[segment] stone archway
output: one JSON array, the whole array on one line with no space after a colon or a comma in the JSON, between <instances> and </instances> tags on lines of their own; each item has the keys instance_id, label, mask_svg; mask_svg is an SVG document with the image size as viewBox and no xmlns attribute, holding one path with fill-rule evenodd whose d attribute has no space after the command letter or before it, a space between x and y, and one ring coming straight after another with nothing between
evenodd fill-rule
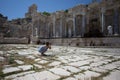
<instances>
[{"instance_id":1,"label":"stone archway","mask_svg":"<svg viewBox=\"0 0 120 80\"><path fill-rule=\"evenodd\" d=\"M81 36L82 32L81 29L82 31L82 15L76 15L76 19L75 17L76 21L76 36Z\"/></svg>"},{"instance_id":2,"label":"stone archway","mask_svg":"<svg viewBox=\"0 0 120 80\"><path fill-rule=\"evenodd\" d=\"M39 36L40 38L44 38L46 34L45 33L45 27L46 29L45 24L43 21L40 21L40 27L39 25L40 28L39 29L40 33L39 31Z\"/></svg>"},{"instance_id":3,"label":"stone archway","mask_svg":"<svg viewBox=\"0 0 120 80\"><path fill-rule=\"evenodd\" d=\"M70 20L67 22L66 31L66 37L73 37L74 32L73 29L74 31L73 26L73 22L74 21Z\"/></svg>"},{"instance_id":4,"label":"stone archway","mask_svg":"<svg viewBox=\"0 0 120 80\"><path fill-rule=\"evenodd\" d=\"M55 37L60 37L60 19L57 19L55 22Z\"/></svg>"},{"instance_id":5,"label":"stone archway","mask_svg":"<svg viewBox=\"0 0 120 80\"><path fill-rule=\"evenodd\" d=\"M50 23L49 30L49 38L52 38L53 36L53 23Z\"/></svg>"},{"instance_id":6,"label":"stone archway","mask_svg":"<svg viewBox=\"0 0 120 80\"><path fill-rule=\"evenodd\" d=\"M107 28L109 25L113 26L114 24L114 20L113 22L114 16L114 12L111 8L111 10L106 10L105 17L105 26L104 33L106 36L108 32Z\"/></svg>"},{"instance_id":7,"label":"stone archway","mask_svg":"<svg viewBox=\"0 0 120 80\"><path fill-rule=\"evenodd\" d=\"M118 23L119 23L118 25L119 27L119 34L120 36L120 14L119 15ZM118 13L120 13L120 8L119 6L118 11Z\"/></svg>"}]
</instances>

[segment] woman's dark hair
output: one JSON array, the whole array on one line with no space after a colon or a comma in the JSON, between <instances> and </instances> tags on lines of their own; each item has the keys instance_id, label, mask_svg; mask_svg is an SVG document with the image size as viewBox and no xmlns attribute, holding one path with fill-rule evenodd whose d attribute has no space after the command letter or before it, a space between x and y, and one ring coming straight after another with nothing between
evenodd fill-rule
<instances>
[{"instance_id":1,"label":"woman's dark hair","mask_svg":"<svg viewBox=\"0 0 120 80\"><path fill-rule=\"evenodd\" d=\"M50 43L48 42L46 42L46 46L50 45Z\"/></svg>"}]
</instances>

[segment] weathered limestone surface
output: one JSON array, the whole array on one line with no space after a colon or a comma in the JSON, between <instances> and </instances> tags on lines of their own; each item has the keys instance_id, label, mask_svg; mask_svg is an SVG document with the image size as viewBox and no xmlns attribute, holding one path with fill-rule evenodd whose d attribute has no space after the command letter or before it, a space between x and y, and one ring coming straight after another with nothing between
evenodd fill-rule
<instances>
[{"instance_id":1,"label":"weathered limestone surface","mask_svg":"<svg viewBox=\"0 0 120 80\"><path fill-rule=\"evenodd\" d=\"M0 45L0 57L2 57L4 56L5 61L4 65L3 62L0 67L0 71L1 75L0 79L11 80L115 80L113 79L118 80L120 79L120 53L120 49L118 48L83 48L77 47L59 46L52 46L52 49L47 51L46 54L52 56L41 56L39 52L37 52L38 45L18 45L9 44L5 45ZM5 55L1 54L3 53L7 54Z\"/></svg>"},{"instance_id":2,"label":"weathered limestone surface","mask_svg":"<svg viewBox=\"0 0 120 80\"><path fill-rule=\"evenodd\" d=\"M29 70L34 67L31 65L21 65L23 66L19 66L17 67L23 70L24 71Z\"/></svg>"},{"instance_id":3,"label":"weathered limestone surface","mask_svg":"<svg viewBox=\"0 0 120 80\"><path fill-rule=\"evenodd\" d=\"M23 77L23 79L28 80L55 80L60 78L60 77L48 71L41 71L43 72L39 72L27 75ZM18 79L19 79L19 78L18 77Z\"/></svg>"},{"instance_id":4,"label":"weathered limestone surface","mask_svg":"<svg viewBox=\"0 0 120 80\"><path fill-rule=\"evenodd\" d=\"M69 72L63 69L59 68L54 68L49 70L56 74L62 76L69 76L71 74Z\"/></svg>"},{"instance_id":5,"label":"weathered limestone surface","mask_svg":"<svg viewBox=\"0 0 120 80\"><path fill-rule=\"evenodd\" d=\"M14 72L21 71L21 69L17 67L11 67L3 69L3 71L2 71L4 74Z\"/></svg>"},{"instance_id":6,"label":"weathered limestone surface","mask_svg":"<svg viewBox=\"0 0 120 80\"><path fill-rule=\"evenodd\" d=\"M16 63L19 64L24 64L24 62L19 60L15 60Z\"/></svg>"}]
</instances>

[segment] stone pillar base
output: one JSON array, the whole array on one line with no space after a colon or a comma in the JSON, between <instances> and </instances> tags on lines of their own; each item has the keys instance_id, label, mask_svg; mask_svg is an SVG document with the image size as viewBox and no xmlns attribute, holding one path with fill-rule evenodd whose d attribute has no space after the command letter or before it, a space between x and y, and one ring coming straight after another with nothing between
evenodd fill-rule
<instances>
[{"instance_id":1,"label":"stone pillar base","mask_svg":"<svg viewBox=\"0 0 120 80\"><path fill-rule=\"evenodd\" d=\"M37 44L38 40L38 37L31 37L31 42L29 43L33 44Z\"/></svg>"}]
</instances>

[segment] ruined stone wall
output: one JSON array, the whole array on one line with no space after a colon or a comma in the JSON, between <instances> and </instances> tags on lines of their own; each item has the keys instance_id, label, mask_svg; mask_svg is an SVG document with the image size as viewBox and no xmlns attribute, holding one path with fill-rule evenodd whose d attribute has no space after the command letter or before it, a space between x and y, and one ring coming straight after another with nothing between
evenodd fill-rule
<instances>
[{"instance_id":1,"label":"ruined stone wall","mask_svg":"<svg viewBox=\"0 0 120 80\"><path fill-rule=\"evenodd\" d=\"M42 38L61 38L70 37L68 38L75 37L85 37L83 36L87 33L89 34L90 31L94 32L97 31L104 34L104 36L107 36L108 33L107 26L111 23L113 24L112 26L114 27L114 21L113 17L110 18L110 17L108 13L109 13L109 9L114 11L111 12L112 13L113 13L112 17L113 15L114 17L114 12L115 7L110 7L116 5L111 3L104 1L101 2L93 2L92 4L84 5L78 5L72 8L68 9L68 11L57 11L53 13L50 14L50 16L45 15L39 12L37 12L37 7L34 3L33 5L29 7L28 11L25 15L26 17L24 18L31 18L31 31L30 35L33 37ZM111 19L112 22L111 22L108 20L109 18ZM117 8L120 7L120 6L116 6ZM94 33L94 34L95 35L97 33ZM118 3L117 5L119 5Z\"/></svg>"},{"instance_id":2,"label":"ruined stone wall","mask_svg":"<svg viewBox=\"0 0 120 80\"><path fill-rule=\"evenodd\" d=\"M25 18L17 19L10 21L6 24L6 28L7 26L9 30L7 31L9 35L9 37L16 37L21 38L26 37L32 40L30 41L33 42L34 42L42 38L70 38L77 37L81 38L82 37L86 37L85 35L87 35L87 37L96 37L108 36L108 32L107 28L109 24L110 25L113 27L113 33L111 36L117 35L118 37L120 34L120 23L119 25L120 18L118 13L120 12L120 3L116 2L114 4L107 1L97 2L96 1L92 3L87 5L78 5L65 11L57 11L53 13L52 12L49 16L37 11L37 7L34 3L33 5L29 7L28 11L25 15Z\"/></svg>"},{"instance_id":3,"label":"ruined stone wall","mask_svg":"<svg viewBox=\"0 0 120 80\"><path fill-rule=\"evenodd\" d=\"M7 22L7 17L4 17L1 13L0 15L0 37L3 37L4 36L6 31L7 31L7 27L3 26L5 25L3 24Z\"/></svg>"},{"instance_id":4,"label":"ruined stone wall","mask_svg":"<svg viewBox=\"0 0 120 80\"><path fill-rule=\"evenodd\" d=\"M120 38L116 37L112 38L111 37L107 37L105 38L68 38L70 39L66 38L60 39L61 38L55 39L40 39L41 44L44 42L49 42L53 45L69 46L71 46L86 47L84 46L89 47L120 47Z\"/></svg>"},{"instance_id":5,"label":"ruined stone wall","mask_svg":"<svg viewBox=\"0 0 120 80\"><path fill-rule=\"evenodd\" d=\"M1 39L0 40L0 44L28 44L29 43L29 39L27 38L3 38Z\"/></svg>"},{"instance_id":6,"label":"ruined stone wall","mask_svg":"<svg viewBox=\"0 0 120 80\"><path fill-rule=\"evenodd\" d=\"M17 19L10 21L6 23L6 27L8 28L8 35L4 37L15 37L19 38L28 37L26 38L30 37L31 33L31 22L30 24L31 21L27 18L23 18L21 19Z\"/></svg>"}]
</instances>

